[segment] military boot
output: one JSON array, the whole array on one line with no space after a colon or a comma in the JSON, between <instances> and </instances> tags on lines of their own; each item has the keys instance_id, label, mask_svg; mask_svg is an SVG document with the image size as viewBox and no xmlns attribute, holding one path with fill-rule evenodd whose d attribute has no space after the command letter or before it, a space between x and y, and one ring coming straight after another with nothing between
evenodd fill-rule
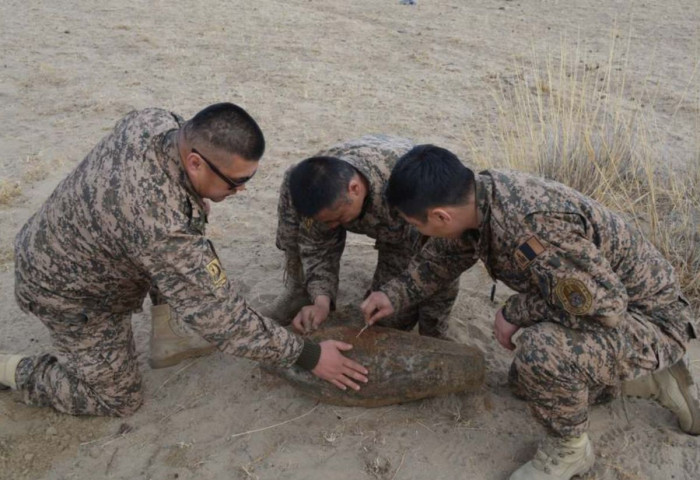
<instances>
[{"instance_id":1,"label":"military boot","mask_svg":"<svg viewBox=\"0 0 700 480\"><path fill-rule=\"evenodd\" d=\"M548 437L539 447L533 459L522 466L510 476L510 480L568 480L577 475L585 473L593 466L595 459L593 448L587 434L585 433L578 437L562 438Z\"/></svg>"},{"instance_id":2,"label":"military boot","mask_svg":"<svg viewBox=\"0 0 700 480\"><path fill-rule=\"evenodd\" d=\"M217 348L185 327L172 313L169 305L155 305L151 307L152 325L150 344L150 354L149 364L154 369L167 367L175 365L186 359L211 353Z\"/></svg>"},{"instance_id":3,"label":"military boot","mask_svg":"<svg viewBox=\"0 0 700 480\"><path fill-rule=\"evenodd\" d=\"M17 388L15 376L18 365L22 359L27 357L20 355L4 354L0 353L0 389L5 389L9 388L13 389Z\"/></svg>"},{"instance_id":4,"label":"military boot","mask_svg":"<svg viewBox=\"0 0 700 480\"><path fill-rule=\"evenodd\" d=\"M693 396L692 391L694 383L686 362L682 359L671 367L623 383L623 393L628 396L635 396L641 398L654 399L661 405L674 413L678 419L679 427L685 432L692 435L700 435L700 405L697 399Z\"/></svg>"},{"instance_id":5,"label":"military boot","mask_svg":"<svg viewBox=\"0 0 700 480\"><path fill-rule=\"evenodd\" d=\"M312 303L305 288L301 261L298 255L288 253L286 258L285 279L284 277L285 290L271 302L258 308L258 312L265 317L271 318L281 325L288 325L301 308Z\"/></svg>"}]
</instances>

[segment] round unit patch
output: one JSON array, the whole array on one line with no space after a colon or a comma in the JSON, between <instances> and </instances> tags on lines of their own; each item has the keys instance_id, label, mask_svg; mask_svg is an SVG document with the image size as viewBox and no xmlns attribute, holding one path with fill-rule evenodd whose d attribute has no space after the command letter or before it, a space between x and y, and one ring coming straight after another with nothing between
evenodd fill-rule
<instances>
[{"instance_id":1,"label":"round unit patch","mask_svg":"<svg viewBox=\"0 0 700 480\"><path fill-rule=\"evenodd\" d=\"M584 315L590 312L592 305L592 295L583 282L579 279L570 277L559 280L555 288L555 294L565 310L574 315Z\"/></svg>"}]
</instances>

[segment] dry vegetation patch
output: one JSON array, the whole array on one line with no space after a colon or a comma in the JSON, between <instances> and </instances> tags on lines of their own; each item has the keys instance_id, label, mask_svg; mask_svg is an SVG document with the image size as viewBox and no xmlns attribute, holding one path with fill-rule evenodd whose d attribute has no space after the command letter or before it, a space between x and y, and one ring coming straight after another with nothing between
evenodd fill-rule
<instances>
[{"instance_id":1,"label":"dry vegetation patch","mask_svg":"<svg viewBox=\"0 0 700 480\"><path fill-rule=\"evenodd\" d=\"M544 59L533 57L532 66L516 65L517 75L499 79L494 97L497 108L496 119L487 124L487 139L467 138L472 150L472 161L478 166L508 168L531 172L569 185L623 214L652 241L675 267L683 292L691 301L696 311L700 311L700 155L673 162L665 156L663 146L667 136L649 103L649 98L633 98L627 94L624 63L620 66L613 36L607 65L589 61L581 53L579 46L563 45L557 55L551 55Z\"/></svg>"},{"instance_id":2,"label":"dry vegetation patch","mask_svg":"<svg viewBox=\"0 0 700 480\"><path fill-rule=\"evenodd\" d=\"M8 178L0 179L0 206L11 206L22 194L25 187L44 180L48 178L51 173L55 172L56 168L61 167L66 163L62 160L55 160L52 162L47 161L40 153L27 156L19 162L20 170L17 177L13 176Z\"/></svg>"},{"instance_id":3,"label":"dry vegetation patch","mask_svg":"<svg viewBox=\"0 0 700 480\"><path fill-rule=\"evenodd\" d=\"M6 206L11 205L15 199L21 195L21 187L19 183L20 182L3 179L0 182L0 206Z\"/></svg>"}]
</instances>

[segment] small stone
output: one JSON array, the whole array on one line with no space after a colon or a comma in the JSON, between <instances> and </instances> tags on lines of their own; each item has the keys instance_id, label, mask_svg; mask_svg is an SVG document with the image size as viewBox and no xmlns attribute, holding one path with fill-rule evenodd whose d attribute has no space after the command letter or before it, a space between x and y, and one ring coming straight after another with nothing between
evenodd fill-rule
<instances>
[{"instance_id":1,"label":"small stone","mask_svg":"<svg viewBox=\"0 0 700 480\"><path fill-rule=\"evenodd\" d=\"M117 434L124 435L132 431L133 431L133 427L127 423L122 423L119 427Z\"/></svg>"},{"instance_id":2,"label":"small stone","mask_svg":"<svg viewBox=\"0 0 700 480\"><path fill-rule=\"evenodd\" d=\"M58 433L56 428L52 426L46 430L46 435L49 436L54 436Z\"/></svg>"},{"instance_id":3,"label":"small stone","mask_svg":"<svg viewBox=\"0 0 700 480\"><path fill-rule=\"evenodd\" d=\"M33 460L34 456L34 454L33 453L29 453L24 456L24 458L27 462L28 460L28 462Z\"/></svg>"}]
</instances>

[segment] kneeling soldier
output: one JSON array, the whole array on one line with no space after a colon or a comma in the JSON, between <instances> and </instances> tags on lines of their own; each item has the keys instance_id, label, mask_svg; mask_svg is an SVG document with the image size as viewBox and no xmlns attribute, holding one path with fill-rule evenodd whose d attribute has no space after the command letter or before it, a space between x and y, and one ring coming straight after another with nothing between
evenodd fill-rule
<instances>
[{"instance_id":1,"label":"kneeling soldier","mask_svg":"<svg viewBox=\"0 0 700 480\"><path fill-rule=\"evenodd\" d=\"M622 217L569 187L522 173L487 170L476 175L448 151L428 144L416 147L399 160L390 177L386 193L388 203L424 234L434 237L419 254L431 263L427 269L416 259L405 275L385 286L391 297L375 291L364 306L370 323L419 302L434 291L432 286L456 278L480 259L494 278L503 282L516 292L496 314L494 328L498 342L516 353L510 371L510 382L517 395L526 399L535 418L550 432L533 459L513 473L510 480L540 479L559 480L587 472L594 463L594 452L587 433L589 401L596 391L622 383L624 393L655 399L675 413L683 432L700 435L700 408L692 393L692 379L683 357L688 343L695 335L688 303L682 296L672 267L659 251ZM510 339L521 329L516 346ZM452 252L448 256L436 254L439 250ZM440 242L450 246L435 249Z\"/></svg>"}]
</instances>

